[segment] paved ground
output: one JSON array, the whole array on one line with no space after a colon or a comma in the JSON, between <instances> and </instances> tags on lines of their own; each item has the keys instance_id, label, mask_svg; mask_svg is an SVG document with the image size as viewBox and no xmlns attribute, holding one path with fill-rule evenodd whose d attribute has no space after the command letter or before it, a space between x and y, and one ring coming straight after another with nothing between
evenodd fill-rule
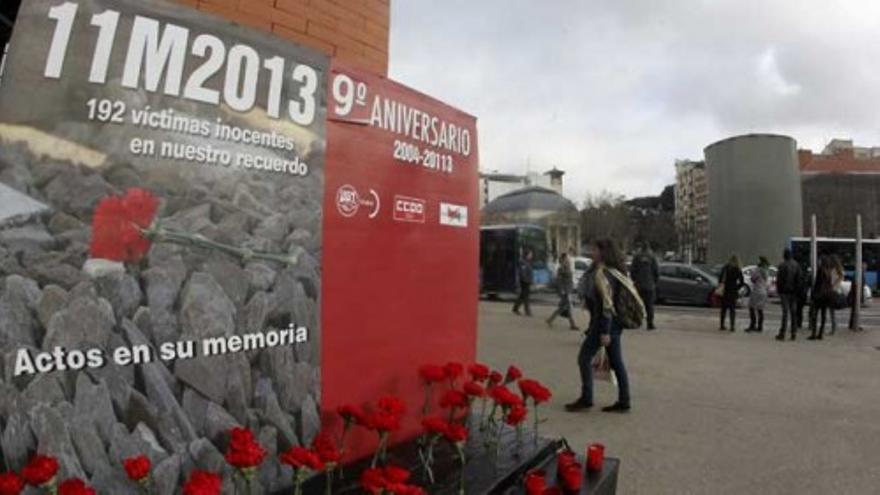
<instances>
[{"instance_id":1,"label":"paved ground","mask_svg":"<svg viewBox=\"0 0 880 495\"><path fill-rule=\"evenodd\" d=\"M719 332L716 312L707 309L672 307L661 308L657 318L660 332L628 331L624 336L624 353L630 375L634 409L629 415L613 415L595 411L573 414L564 412L563 404L575 398L580 385L575 361L582 333L569 331L561 320L552 331L543 322L553 307L537 306L534 318L516 317L506 302L481 302L479 352L481 360L498 368L514 362L528 374L550 385L555 393L550 405L544 408L545 430L565 436L575 447L595 441L604 442L609 454L623 459L619 494L880 494L880 304L867 310L868 331L855 334L844 329L822 342L797 341L781 343L773 340L778 319L778 308L771 309L765 334L745 334L740 328L747 323L747 313L741 310L738 333ZM599 406L615 401L617 391L608 383L598 382L596 401ZM586 315L579 313L579 324L586 325Z\"/></svg>"}]
</instances>

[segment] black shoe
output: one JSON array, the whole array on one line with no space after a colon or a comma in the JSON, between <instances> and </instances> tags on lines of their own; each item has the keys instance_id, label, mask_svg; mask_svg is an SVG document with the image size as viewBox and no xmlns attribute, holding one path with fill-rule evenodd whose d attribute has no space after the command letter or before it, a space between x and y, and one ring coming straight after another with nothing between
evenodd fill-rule
<instances>
[{"instance_id":1,"label":"black shoe","mask_svg":"<svg viewBox=\"0 0 880 495\"><path fill-rule=\"evenodd\" d=\"M727 329L725 326L721 326L719 329L719 331L726 331Z\"/></svg>"},{"instance_id":2,"label":"black shoe","mask_svg":"<svg viewBox=\"0 0 880 495\"><path fill-rule=\"evenodd\" d=\"M513 309L512 312L517 315L520 315L520 313L518 309Z\"/></svg>"},{"instance_id":3,"label":"black shoe","mask_svg":"<svg viewBox=\"0 0 880 495\"><path fill-rule=\"evenodd\" d=\"M756 331L756 328L749 326L751 327L747 327L745 330L746 333L750 333Z\"/></svg>"},{"instance_id":4,"label":"black shoe","mask_svg":"<svg viewBox=\"0 0 880 495\"><path fill-rule=\"evenodd\" d=\"M815 334L813 335L809 335L811 336L807 337L807 340L813 341L818 339L818 338Z\"/></svg>"},{"instance_id":5,"label":"black shoe","mask_svg":"<svg viewBox=\"0 0 880 495\"><path fill-rule=\"evenodd\" d=\"M579 399L575 401L564 406L565 410L569 412L575 412L587 410L593 407L593 402L588 402L582 399Z\"/></svg>"},{"instance_id":6,"label":"black shoe","mask_svg":"<svg viewBox=\"0 0 880 495\"><path fill-rule=\"evenodd\" d=\"M647 330L650 331L656 330L656 326L654 324L650 324L647 326Z\"/></svg>"},{"instance_id":7,"label":"black shoe","mask_svg":"<svg viewBox=\"0 0 880 495\"><path fill-rule=\"evenodd\" d=\"M729 330L731 333L735 332L735 327L733 327Z\"/></svg>"},{"instance_id":8,"label":"black shoe","mask_svg":"<svg viewBox=\"0 0 880 495\"><path fill-rule=\"evenodd\" d=\"M775 340L780 341L784 341L785 339L785 335L783 334L778 334L775 338Z\"/></svg>"},{"instance_id":9,"label":"black shoe","mask_svg":"<svg viewBox=\"0 0 880 495\"><path fill-rule=\"evenodd\" d=\"M623 413L628 412L631 408L630 404L625 404L620 402L616 402L615 404L601 408L603 412L619 413Z\"/></svg>"},{"instance_id":10,"label":"black shoe","mask_svg":"<svg viewBox=\"0 0 880 495\"><path fill-rule=\"evenodd\" d=\"M794 333L792 333L790 337L791 342L796 340L796 334Z\"/></svg>"}]
</instances>

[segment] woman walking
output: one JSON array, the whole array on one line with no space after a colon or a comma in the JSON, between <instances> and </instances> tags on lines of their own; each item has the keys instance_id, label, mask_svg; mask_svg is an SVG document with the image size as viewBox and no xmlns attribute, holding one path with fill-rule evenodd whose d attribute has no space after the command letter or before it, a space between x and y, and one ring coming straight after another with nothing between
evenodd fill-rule
<instances>
[{"instance_id":1,"label":"woman walking","mask_svg":"<svg viewBox=\"0 0 880 495\"><path fill-rule=\"evenodd\" d=\"M832 274L834 270L833 262L829 256L823 255L820 258L811 293L810 323L811 333L807 340L822 340L823 338L827 312L831 305L833 296L833 292ZM821 318L821 325L819 325L819 318Z\"/></svg>"},{"instance_id":2,"label":"woman walking","mask_svg":"<svg viewBox=\"0 0 880 495\"><path fill-rule=\"evenodd\" d=\"M720 323L720 331L727 330L725 323L726 316L729 312L730 318L730 332L735 332L736 306L739 295L739 290L745 285L740 262L738 256L732 255L727 264L723 267L720 278L720 285L718 289L721 300Z\"/></svg>"},{"instance_id":3,"label":"woman walking","mask_svg":"<svg viewBox=\"0 0 880 495\"><path fill-rule=\"evenodd\" d=\"M751 288L751 292L749 298L749 306L750 324L745 332L763 332L764 314L764 310L768 300L768 291L769 269L770 264L766 257L760 256L758 266L750 276Z\"/></svg>"},{"instance_id":4,"label":"woman walking","mask_svg":"<svg viewBox=\"0 0 880 495\"><path fill-rule=\"evenodd\" d=\"M570 324L570 330L575 331L579 330L574 320L571 302L571 295L573 288L573 271L567 253L564 253L559 256L556 278L557 290L558 290L560 299L557 308L552 314L546 322L548 326L552 327L554 321L557 316L561 316L568 319Z\"/></svg>"},{"instance_id":5,"label":"woman walking","mask_svg":"<svg viewBox=\"0 0 880 495\"><path fill-rule=\"evenodd\" d=\"M606 239L597 241L593 248L593 265L585 276L586 280L584 298L585 304L591 315L590 324L578 356L582 385L580 397L575 401L565 406L567 411L581 411L593 407L593 358L601 347L605 347L610 364L618 383L618 401L612 405L602 408L603 412L628 412L631 406L628 377L623 359L621 342L623 327L616 315L614 303L616 294L622 290L628 290L621 281L626 279L624 257L614 241Z\"/></svg>"}]
</instances>

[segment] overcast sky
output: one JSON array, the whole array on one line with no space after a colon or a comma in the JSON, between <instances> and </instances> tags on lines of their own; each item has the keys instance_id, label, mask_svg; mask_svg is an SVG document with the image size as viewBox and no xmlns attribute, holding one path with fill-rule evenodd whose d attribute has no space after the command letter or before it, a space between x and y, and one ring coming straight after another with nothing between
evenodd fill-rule
<instances>
[{"instance_id":1,"label":"overcast sky","mask_svg":"<svg viewBox=\"0 0 880 495\"><path fill-rule=\"evenodd\" d=\"M675 158L702 159L704 146L730 135L754 132L784 133L796 138L799 147L818 151L833 137L852 137L858 145L880 145L880 2L813 0L612 0L392 0L390 77L478 116L481 170L511 172L542 171L554 165L566 170L565 194L580 203L587 193L608 190L629 195L656 194L674 179Z\"/></svg>"}]
</instances>

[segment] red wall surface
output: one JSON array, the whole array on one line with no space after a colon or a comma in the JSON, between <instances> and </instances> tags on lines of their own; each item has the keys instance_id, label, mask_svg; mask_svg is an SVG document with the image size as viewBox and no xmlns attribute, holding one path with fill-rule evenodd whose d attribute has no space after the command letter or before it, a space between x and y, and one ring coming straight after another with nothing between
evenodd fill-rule
<instances>
[{"instance_id":1,"label":"red wall surface","mask_svg":"<svg viewBox=\"0 0 880 495\"><path fill-rule=\"evenodd\" d=\"M471 362L475 359L478 292L478 239L479 233L477 136L475 118L402 85L367 72L344 67L335 63L329 77L325 192L322 309L322 405L325 428L340 428L335 409L342 404L369 404L385 393L402 397L409 407L403 431L393 437L396 442L415 435L419 429L419 412L425 395L416 370L423 363L453 361ZM467 130L470 135L470 154L446 150L369 124L375 98L390 99ZM448 172L394 159L395 140L417 146L423 157L429 149L444 154L443 165L453 164ZM355 86L365 89L363 105L353 104L350 112L342 116L339 99L334 98L334 80L341 75L348 76L354 85L337 87L337 94ZM466 207L465 226L441 225L441 206L443 202ZM377 439L363 431L352 435L352 455L361 456L374 451ZM397 195L407 197L396 202Z\"/></svg>"}]
</instances>

